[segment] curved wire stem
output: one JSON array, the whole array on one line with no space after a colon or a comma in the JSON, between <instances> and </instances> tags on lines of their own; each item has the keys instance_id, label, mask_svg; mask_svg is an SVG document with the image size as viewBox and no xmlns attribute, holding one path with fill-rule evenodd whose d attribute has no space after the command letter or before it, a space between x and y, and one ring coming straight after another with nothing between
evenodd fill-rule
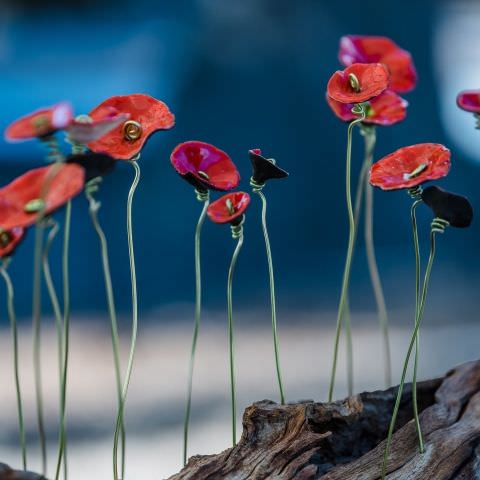
<instances>
[{"instance_id":1,"label":"curved wire stem","mask_svg":"<svg viewBox=\"0 0 480 480\"><path fill-rule=\"evenodd\" d=\"M236 446L236 395L235 380L234 357L234 332L233 313L232 290L233 276L238 256L243 244L243 233L240 233L238 237L238 242L233 254L228 274L227 289L227 300L228 322L229 359L230 373L231 400L232 428L232 446Z\"/></svg>"},{"instance_id":2,"label":"curved wire stem","mask_svg":"<svg viewBox=\"0 0 480 480\"><path fill-rule=\"evenodd\" d=\"M63 457L64 473L67 474L67 468L66 445L67 440L66 435L66 407L67 385L68 373L69 351L70 311L69 267L69 252L71 221L71 215L72 207L70 200L66 205L64 225L64 236L63 241L62 264L63 288L63 356L61 385L60 414L59 450L58 451L55 480L59 480Z\"/></svg>"},{"instance_id":3,"label":"curved wire stem","mask_svg":"<svg viewBox=\"0 0 480 480\"><path fill-rule=\"evenodd\" d=\"M413 331L405 359L402 372L401 380L399 385L393 412L389 427L382 465L381 479L384 480L387 474L388 460L391 446L392 438L400 405L410 358L411 354L416 342L418 333L423 317L425 305L433 262L435 257L435 234L439 231L434 229L432 223L432 229L430 235L430 253L425 273L419 306L415 321L415 327Z\"/></svg>"},{"instance_id":4,"label":"curved wire stem","mask_svg":"<svg viewBox=\"0 0 480 480\"><path fill-rule=\"evenodd\" d=\"M36 223L35 232L34 262L33 281L32 315L33 343L34 372L37 418L37 423L39 435L41 455L42 474L46 476L47 466L47 450L45 429L42 382L41 359L41 283L42 255L44 239L44 226L40 213Z\"/></svg>"},{"instance_id":5,"label":"curved wire stem","mask_svg":"<svg viewBox=\"0 0 480 480\"><path fill-rule=\"evenodd\" d=\"M59 223L51 217L44 220L44 227L50 227L45 244L42 261L44 277L50 299L55 320L55 326L57 334L58 365L59 371L59 385L62 386L62 368L64 355L63 352L63 318L58 298L51 273L49 261L49 253L53 242L57 235L59 230ZM63 456L64 462L64 472L67 476L66 449L66 445L65 443ZM61 388L60 389L60 403L62 400Z\"/></svg>"},{"instance_id":6,"label":"curved wire stem","mask_svg":"<svg viewBox=\"0 0 480 480\"><path fill-rule=\"evenodd\" d=\"M422 203L421 199L414 201L411 207L411 217L416 268L415 269L415 318L417 318L420 305L420 271L421 267L417 224L416 217L416 208ZM422 454L424 451L424 443L419 418L417 394L417 375L419 351L419 332L417 332L415 343L414 363L412 385L412 396L414 419L418 437L419 449Z\"/></svg>"},{"instance_id":7,"label":"curved wire stem","mask_svg":"<svg viewBox=\"0 0 480 480\"><path fill-rule=\"evenodd\" d=\"M195 314L193 335L191 347L191 352L189 364L187 390L187 398L184 421L183 446L183 464L186 465L188 453L188 443L189 427L191 411L193 380L197 343L199 332L201 317L202 296L201 277L201 232L206 216L209 200L207 196L203 203L204 203L201 213L198 220L195 232L195 276L196 280L195 289Z\"/></svg>"},{"instance_id":8,"label":"curved wire stem","mask_svg":"<svg viewBox=\"0 0 480 480\"><path fill-rule=\"evenodd\" d=\"M277 324L276 308L275 285L273 265L270 242L267 227L266 217L267 205L266 197L260 189L253 189L258 194L262 201L262 226L265 243L269 274L270 293L272 324L272 328L274 348L276 371L281 404L285 404L285 396L280 363L279 344Z\"/></svg>"},{"instance_id":9,"label":"curved wire stem","mask_svg":"<svg viewBox=\"0 0 480 480\"><path fill-rule=\"evenodd\" d=\"M348 127L347 138L346 171L346 200L349 224L349 234L348 245L339 304L337 316L336 329L334 347L333 361L328 396L328 402L332 401L335 382L340 334L343 321L350 277L351 265L353 256L355 237L355 224L351 196L351 164L352 134L353 128L364 120L366 112L362 109L361 117L351 122Z\"/></svg>"},{"instance_id":10,"label":"curved wire stem","mask_svg":"<svg viewBox=\"0 0 480 480\"><path fill-rule=\"evenodd\" d=\"M132 207L134 194L140 179L140 168L136 160L132 160L129 162L135 170L135 176L129 191L127 201L127 234L131 279L132 301L132 329L131 344L127 368L122 390L122 397L117 416L114 438L113 453L113 460L114 480L119 480L118 469L118 445L121 426L124 421L124 410L134 362L138 329L138 310L137 287L135 261L133 238L132 221Z\"/></svg>"},{"instance_id":11,"label":"curved wire stem","mask_svg":"<svg viewBox=\"0 0 480 480\"><path fill-rule=\"evenodd\" d=\"M374 209L373 188L369 183L368 175L365 179L365 216L364 235L367 260L371 283L373 290L377 308L377 313L383 340L384 366L385 364L384 374L385 384L387 388L391 386L392 380L391 354L388 321L388 316L386 304L376 258L373 234L373 215ZM376 133L375 128L363 129L365 144L365 159L370 169L373 161L373 155L376 142Z\"/></svg>"},{"instance_id":12,"label":"curved wire stem","mask_svg":"<svg viewBox=\"0 0 480 480\"><path fill-rule=\"evenodd\" d=\"M14 304L14 288L10 277L7 271L8 259L5 259L0 267L0 273L4 279L7 292L7 308L11 327L13 350L14 375L16 392L17 410L19 429L19 435L21 450L22 466L25 471L27 468L27 455L26 436L24 423L23 404L21 390L19 368L19 360L18 329Z\"/></svg>"},{"instance_id":13,"label":"curved wire stem","mask_svg":"<svg viewBox=\"0 0 480 480\"><path fill-rule=\"evenodd\" d=\"M85 195L89 203L89 213L93 225L99 239L101 254L104 279L110 322L112 345L117 393L118 408L120 408L122 397L122 389L121 370L119 346L119 338L117 317L111 277L107 238L100 224L98 217L98 212L101 206L101 202L97 201L93 195L99 190L99 186L102 181L100 176L89 181L85 188ZM124 421L122 417L120 428L121 455L121 478L124 478L125 468L125 454L126 442Z\"/></svg>"}]
</instances>

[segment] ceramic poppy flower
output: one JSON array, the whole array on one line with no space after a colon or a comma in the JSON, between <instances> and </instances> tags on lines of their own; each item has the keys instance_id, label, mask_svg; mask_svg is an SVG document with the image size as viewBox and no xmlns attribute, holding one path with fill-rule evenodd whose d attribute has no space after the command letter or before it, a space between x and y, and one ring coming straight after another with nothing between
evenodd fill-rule
<instances>
[{"instance_id":1,"label":"ceramic poppy flower","mask_svg":"<svg viewBox=\"0 0 480 480\"><path fill-rule=\"evenodd\" d=\"M288 177L289 173L277 166L275 160L267 158L261 155L261 149L252 149L248 151L253 170L252 180L257 184L262 185L268 180L273 179L279 179Z\"/></svg>"},{"instance_id":2,"label":"ceramic poppy flower","mask_svg":"<svg viewBox=\"0 0 480 480\"><path fill-rule=\"evenodd\" d=\"M422 201L432 209L435 216L447 221L451 226L459 228L465 228L470 226L473 218L473 209L471 204L466 197L449 192L435 186L429 186L422 193Z\"/></svg>"},{"instance_id":3,"label":"ceramic poppy flower","mask_svg":"<svg viewBox=\"0 0 480 480\"><path fill-rule=\"evenodd\" d=\"M385 126L390 126L400 122L406 118L408 102L391 90L387 90L378 96L372 99L366 107L366 117L363 123ZM344 121L348 122L358 117L351 111L355 104L346 104L334 100L327 95L327 102L337 117Z\"/></svg>"},{"instance_id":4,"label":"ceramic poppy flower","mask_svg":"<svg viewBox=\"0 0 480 480\"><path fill-rule=\"evenodd\" d=\"M327 87L328 96L337 101L343 103L360 103L365 102L377 96L387 89L389 82L389 74L385 65L377 63L364 64L360 63L356 63L349 66L344 71L336 71L329 80Z\"/></svg>"},{"instance_id":5,"label":"ceramic poppy flower","mask_svg":"<svg viewBox=\"0 0 480 480\"><path fill-rule=\"evenodd\" d=\"M9 231L16 227L26 227L36 222L39 211L44 208L45 216L52 213L82 191L84 184L85 172L81 166L74 164L58 164L34 169L22 175L0 190L0 228ZM42 202L42 195L45 196Z\"/></svg>"},{"instance_id":6,"label":"ceramic poppy flower","mask_svg":"<svg viewBox=\"0 0 480 480\"><path fill-rule=\"evenodd\" d=\"M80 154L73 154L67 157L66 162L81 165L85 171L85 183L94 178L102 177L112 172L115 168L116 160L109 156L104 154L99 154L91 152Z\"/></svg>"},{"instance_id":7,"label":"ceramic poppy flower","mask_svg":"<svg viewBox=\"0 0 480 480\"><path fill-rule=\"evenodd\" d=\"M15 227L10 230L4 230L0 232L0 258L5 258L11 256L15 250L22 241L26 233L25 229L21 227Z\"/></svg>"},{"instance_id":8,"label":"ceramic poppy flower","mask_svg":"<svg viewBox=\"0 0 480 480\"><path fill-rule=\"evenodd\" d=\"M346 66L356 63L381 63L386 65L390 73L390 88L396 92L403 93L410 91L415 87L417 79L416 70L410 53L400 47L388 37L374 36L347 35L340 39L339 61Z\"/></svg>"},{"instance_id":9,"label":"ceramic poppy flower","mask_svg":"<svg viewBox=\"0 0 480 480\"><path fill-rule=\"evenodd\" d=\"M384 190L407 189L417 186L427 181L442 178L448 174L450 167L450 159L451 155L450 150L441 144L427 143L423 143L401 148L373 164L370 170L370 183Z\"/></svg>"},{"instance_id":10,"label":"ceramic poppy flower","mask_svg":"<svg viewBox=\"0 0 480 480\"><path fill-rule=\"evenodd\" d=\"M130 114L120 112L112 107L107 107L103 108L99 108L95 120L87 115L80 115L75 118L66 129L70 140L79 144L84 145L94 141L98 140L115 128L122 124L130 118Z\"/></svg>"},{"instance_id":11,"label":"ceramic poppy flower","mask_svg":"<svg viewBox=\"0 0 480 480\"><path fill-rule=\"evenodd\" d=\"M233 225L241 223L243 219L243 215L247 208L250 202L250 195L245 192L234 192L225 195L210 204L207 210L208 217L215 223L222 224L229 223Z\"/></svg>"},{"instance_id":12,"label":"ceramic poppy flower","mask_svg":"<svg viewBox=\"0 0 480 480\"><path fill-rule=\"evenodd\" d=\"M463 91L458 94L457 99L457 103L458 107L466 111L474 113L480 113L480 90L472 90L468 91Z\"/></svg>"},{"instance_id":13,"label":"ceramic poppy flower","mask_svg":"<svg viewBox=\"0 0 480 480\"><path fill-rule=\"evenodd\" d=\"M51 135L57 131L65 128L71 123L73 115L70 104L66 102L62 102L51 107L38 110L23 117L17 120L8 126L5 132L5 139L8 141L18 141L46 137Z\"/></svg>"},{"instance_id":14,"label":"ceramic poppy flower","mask_svg":"<svg viewBox=\"0 0 480 480\"><path fill-rule=\"evenodd\" d=\"M208 143L199 141L187 141L176 146L172 152L170 158L172 164L175 169L183 178L194 186L198 191L204 191L209 189L220 191L228 191L237 187L240 181L240 175L235 165L227 153Z\"/></svg>"},{"instance_id":15,"label":"ceramic poppy flower","mask_svg":"<svg viewBox=\"0 0 480 480\"><path fill-rule=\"evenodd\" d=\"M121 114L128 114L130 118L119 125L101 138L88 144L89 149L97 153L105 153L116 159L129 160L136 156L141 150L147 140L155 131L173 128L175 121L175 117L170 111L166 104L150 96L142 94L133 94L125 96L112 96L91 111L89 115L94 122L104 117L106 108L113 108Z\"/></svg>"}]
</instances>

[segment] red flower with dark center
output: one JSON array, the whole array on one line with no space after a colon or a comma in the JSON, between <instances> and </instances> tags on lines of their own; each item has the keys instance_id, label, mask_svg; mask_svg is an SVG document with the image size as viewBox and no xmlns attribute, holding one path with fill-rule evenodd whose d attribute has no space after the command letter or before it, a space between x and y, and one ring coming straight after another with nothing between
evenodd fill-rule
<instances>
[{"instance_id":1,"label":"red flower with dark center","mask_svg":"<svg viewBox=\"0 0 480 480\"><path fill-rule=\"evenodd\" d=\"M209 189L221 191L226 191L231 190L237 187L240 181L240 176L236 167L228 154L214 146L205 142L197 141L187 141L176 146L172 152L170 158L172 165L179 174L199 191L204 191Z\"/></svg>"},{"instance_id":2,"label":"red flower with dark center","mask_svg":"<svg viewBox=\"0 0 480 480\"><path fill-rule=\"evenodd\" d=\"M0 258L10 257L24 238L26 231L24 228L16 227L8 231L4 230L0 232Z\"/></svg>"},{"instance_id":3,"label":"red flower with dark center","mask_svg":"<svg viewBox=\"0 0 480 480\"><path fill-rule=\"evenodd\" d=\"M109 107L99 108L95 119L93 119L87 115L81 115L76 117L66 129L69 139L74 142L84 145L99 139L115 128L122 124L130 118L130 114L118 112L115 108Z\"/></svg>"},{"instance_id":4,"label":"red flower with dark center","mask_svg":"<svg viewBox=\"0 0 480 480\"><path fill-rule=\"evenodd\" d=\"M342 71L336 71L329 80L327 87L327 93L333 99L342 103L361 103L369 100L377 96L387 89L389 82L389 74L385 65L377 63L363 64L359 62L348 67Z\"/></svg>"},{"instance_id":5,"label":"red flower with dark center","mask_svg":"<svg viewBox=\"0 0 480 480\"><path fill-rule=\"evenodd\" d=\"M386 65L390 73L390 88L399 93L404 93L410 91L415 87L417 79L415 67L410 53L400 48L397 44L387 37L375 36L368 36L348 35L341 38L340 42L339 59L341 63L347 66L357 63L381 63Z\"/></svg>"},{"instance_id":6,"label":"red flower with dark center","mask_svg":"<svg viewBox=\"0 0 480 480\"><path fill-rule=\"evenodd\" d=\"M89 116L95 121L105 116L105 108L113 108L122 114L129 114L130 118L99 139L88 144L89 149L97 153L105 153L116 159L129 160L136 156L141 150L147 140L155 131L173 128L175 121L175 117L170 111L166 104L150 96L142 94L134 94L125 96L113 96L106 100L90 112Z\"/></svg>"},{"instance_id":7,"label":"red flower with dark center","mask_svg":"<svg viewBox=\"0 0 480 480\"><path fill-rule=\"evenodd\" d=\"M73 164L56 164L31 170L17 178L9 184L0 189L0 229L9 231L16 227L25 227L36 223L39 211L43 209L44 215L51 214L83 190L85 173L83 167Z\"/></svg>"},{"instance_id":8,"label":"red flower with dark center","mask_svg":"<svg viewBox=\"0 0 480 480\"><path fill-rule=\"evenodd\" d=\"M463 91L458 94L457 99L457 103L458 107L466 111L474 113L480 113L480 90L472 90L468 91Z\"/></svg>"},{"instance_id":9,"label":"red flower with dark center","mask_svg":"<svg viewBox=\"0 0 480 480\"><path fill-rule=\"evenodd\" d=\"M373 164L370 170L370 183L384 190L407 189L415 187L427 181L442 178L448 174L450 167L450 150L440 144L428 143L424 143L401 148L385 157Z\"/></svg>"},{"instance_id":10,"label":"red flower with dark center","mask_svg":"<svg viewBox=\"0 0 480 480\"><path fill-rule=\"evenodd\" d=\"M70 123L72 119L72 110L70 104L63 102L52 107L41 109L27 115L17 120L8 126L5 132L5 139L8 141L18 141L49 136L59 130L66 128Z\"/></svg>"},{"instance_id":11,"label":"red flower with dark center","mask_svg":"<svg viewBox=\"0 0 480 480\"><path fill-rule=\"evenodd\" d=\"M387 90L378 96L372 99L366 107L366 117L362 122L366 124L372 124L386 126L392 125L404 120L406 117L408 102L399 96L391 90ZM353 104L346 104L334 100L327 95L327 102L337 117L344 121L350 121L359 117L352 112Z\"/></svg>"},{"instance_id":12,"label":"red flower with dark center","mask_svg":"<svg viewBox=\"0 0 480 480\"><path fill-rule=\"evenodd\" d=\"M222 196L221 198L211 203L207 209L207 214L212 222L220 224L230 223L234 225L238 224L242 221L244 213L250 202L250 197L248 193L244 192L234 192Z\"/></svg>"}]
</instances>

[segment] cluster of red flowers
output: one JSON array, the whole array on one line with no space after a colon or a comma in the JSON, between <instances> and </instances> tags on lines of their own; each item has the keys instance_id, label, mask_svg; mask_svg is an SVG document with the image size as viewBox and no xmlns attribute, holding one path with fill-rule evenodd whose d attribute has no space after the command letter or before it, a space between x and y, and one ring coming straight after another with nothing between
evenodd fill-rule
<instances>
[{"instance_id":1,"label":"cluster of red flowers","mask_svg":"<svg viewBox=\"0 0 480 480\"><path fill-rule=\"evenodd\" d=\"M176 146L170 157L172 165L180 176L196 188L196 192L205 193L212 190L227 192L236 189L240 182L240 175L235 165L227 153L210 144L199 141L187 141ZM242 222L246 210L250 202L250 195L245 192L233 192L225 195L210 204L207 210L208 217L215 223L237 225ZM271 179L285 177L289 174L277 166L273 160L262 156L260 149L253 149L249 151L253 169L252 181L261 186Z\"/></svg>"},{"instance_id":2,"label":"cluster of red flowers","mask_svg":"<svg viewBox=\"0 0 480 480\"><path fill-rule=\"evenodd\" d=\"M71 106L65 102L33 112L13 122L5 131L5 138L12 142L37 138L50 144L56 132L63 131L69 142L75 146L80 146L83 153L56 157L57 161L51 165L30 170L0 189L0 257L10 256L21 241L28 227L35 223L40 216L49 216L82 191L85 182L96 176L100 176L109 171L116 160L132 160L136 158L148 139L155 131L172 128L174 124L174 116L163 102L142 94L111 97L92 110L89 115L74 117Z\"/></svg>"},{"instance_id":3,"label":"cluster of red flowers","mask_svg":"<svg viewBox=\"0 0 480 480\"><path fill-rule=\"evenodd\" d=\"M331 78L327 87L327 102L337 117L348 122L359 116L351 111L355 104L365 103L365 114L364 123L369 124L387 126L397 123L405 119L408 102L397 94L412 91L416 84L416 71L410 54L396 45L393 41L385 37L348 35L343 37L340 42L339 61L348 68L342 71L337 71Z\"/></svg>"}]
</instances>

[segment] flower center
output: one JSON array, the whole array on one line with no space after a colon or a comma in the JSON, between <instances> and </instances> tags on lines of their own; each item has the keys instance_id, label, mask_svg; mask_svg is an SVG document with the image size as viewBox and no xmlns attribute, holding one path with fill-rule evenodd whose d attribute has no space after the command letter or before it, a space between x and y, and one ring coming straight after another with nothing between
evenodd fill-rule
<instances>
[{"instance_id":1,"label":"flower center","mask_svg":"<svg viewBox=\"0 0 480 480\"><path fill-rule=\"evenodd\" d=\"M11 235L6 231L1 231L0 236L0 246L1 248L5 248L11 241Z\"/></svg>"},{"instance_id":2,"label":"flower center","mask_svg":"<svg viewBox=\"0 0 480 480\"><path fill-rule=\"evenodd\" d=\"M125 122L123 126L123 130L124 138L128 141L134 141L140 138L142 134L142 127L140 123L133 120L130 120Z\"/></svg>"},{"instance_id":3,"label":"flower center","mask_svg":"<svg viewBox=\"0 0 480 480\"><path fill-rule=\"evenodd\" d=\"M206 180L210 180L210 178L208 174L205 172L200 170L197 172L199 176Z\"/></svg>"},{"instance_id":4,"label":"flower center","mask_svg":"<svg viewBox=\"0 0 480 480\"><path fill-rule=\"evenodd\" d=\"M33 125L36 130L38 134L43 134L43 132L47 131L49 127L49 119L47 115L38 115L40 116L34 118L32 121Z\"/></svg>"},{"instance_id":5,"label":"flower center","mask_svg":"<svg viewBox=\"0 0 480 480\"><path fill-rule=\"evenodd\" d=\"M417 177L421 173L426 170L426 169L428 166L428 164L424 163L422 163L413 170L412 172L403 174L403 178L404 180L408 180Z\"/></svg>"},{"instance_id":6,"label":"flower center","mask_svg":"<svg viewBox=\"0 0 480 480\"><path fill-rule=\"evenodd\" d=\"M93 122L92 118L89 115L85 114L81 114L76 117L75 120L77 123L86 124L92 124Z\"/></svg>"},{"instance_id":7,"label":"flower center","mask_svg":"<svg viewBox=\"0 0 480 480\"><path fill-rule=\"evenodd\" d=\"M357 93L359 93L361 90L360 83L357 76L355 74L351 73L349 73L348 77L351 88Z\"/></svg>"},{"instance_id":8,"label":"flower center","mask_svg":"<svg viewBox=\"0 0 480 480\"><path fill-rule=\"evenodd\" d=\"M225 203L226 203L226 206L229 213L231 215L235 214L235 208L231 200L229 199L227 199Z\"/></svg>"},{"instance_id":9,"label":"flower center","mask_svg":"<svg viewBox=\"0 0 480 480\"><path fill-rule=\"evenodd\" d=\"M26 203L24 207L24 211L27 213L36 213L43 209L45 207L45 203L44 200L37 198L38 199L33 199Z\"/></svg>"}]
</instances>

